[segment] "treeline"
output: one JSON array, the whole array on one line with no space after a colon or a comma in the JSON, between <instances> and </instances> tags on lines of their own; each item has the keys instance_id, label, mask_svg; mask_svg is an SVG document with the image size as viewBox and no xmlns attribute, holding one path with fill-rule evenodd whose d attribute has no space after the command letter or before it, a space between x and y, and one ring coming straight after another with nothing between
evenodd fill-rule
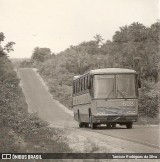
<instances>
[{"instance_id":1,"label":"treeline","mask_svg":"<svg viewBox=\"0 0 160 162\"><path fill-rule=\"evenodd\" d=\"M61 139L59 139L59 134L63 133L55 129L49 128L47 123L39 118L37 114L32 114L28 113L28 108L21 88L19 85L20 80L18 78L16 73L13 69L12 63L8 58L6 52L13 50L12 46L14 43L7 46L9 47L4 47L0 46L0 104L0 153L15 152L69 152L71 151L67 144ZM3 41L5 37L3 33L0 33L0 43Z\"/></svg>"},{"instance_id":2,"label":"treeline","mask_svg":"<svg viewBox=\"0 0 160 162\"><path fill-rule=\"evenodd\" d=\"M72 79L74 75L79 75L91 69L104 68L116 67L134 69L139 73L142 83L142 87L140 91L139 114L141 116L156 117L158 114L158 92L155 87L158 83L158 78L160 63L160 58L159 51L160 41L159 37L160 29L160 23L159 21L149 26L151 27L146 27L142 24L138 23L132 23L131 25L127 26L120 27L119 31L116 31L113 36L113 40L111 42L110 40L104 41L101 35L97 34L93 40L87 42L83 42L75 46L71 46L65 50L56 55L51 52L49 48L41 48L37 47L35 48L30 61L21 63L21 67L25 67L29 64L29 67L36 67L48 85L51 93L53 94L53 97L57 99L64 104L70 108L71 107L72 89Z\"/></svg>"}]
</instances>

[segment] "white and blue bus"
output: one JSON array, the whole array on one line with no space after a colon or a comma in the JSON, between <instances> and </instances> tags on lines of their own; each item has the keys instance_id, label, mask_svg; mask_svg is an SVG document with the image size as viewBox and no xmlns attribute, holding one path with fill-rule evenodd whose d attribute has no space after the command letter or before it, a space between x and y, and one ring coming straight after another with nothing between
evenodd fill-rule
<instances>
[{"instance_id":1,"label":"white and blue bus","mask_svg":"<svg viewBox=\"0 0 160 162\"><path fill-rule=\"evenodd\" d=\"M138 88L140 88L140 83L138 80L138 76L135 70L118 68L108 68L102 69L91 70L87 73L79 76L75 76L73 80L73 104L74 120L78 121L79 127L86 127L90 126L93 130L97 125L105 124L109 128L116 127L116 124L126 125L127 129L132 128L133 122L136 122L138 117Z\"/></svg>"}]
</instances>

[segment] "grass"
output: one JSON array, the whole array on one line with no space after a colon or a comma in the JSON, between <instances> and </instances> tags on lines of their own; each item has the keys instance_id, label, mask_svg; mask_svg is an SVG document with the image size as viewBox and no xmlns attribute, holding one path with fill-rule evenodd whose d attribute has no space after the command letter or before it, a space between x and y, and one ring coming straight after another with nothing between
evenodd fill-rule
<instances>
[{"instance_id":1,"label":"grass","mask_svg":"<svg viewBox=\"0 0 160 162\"><path fill-rule=\"evenodd\" d=\"M100 149L100 148L97 143L96 143L88 138L87 137L87 142L85 142L89 145L85 145L85 152L92 153L98 152Z\"/></svg>"},{"instance_id":2,"label":"grass","mask_svg":"<svg viewBox=\"0 0 160 162\"><path fill-rule=\"evenodd\" d=\"M160 118L156 117L158 118L154 117L156 118L144 117L139 117L137 122L134 124L141 125L159 125L160 123Z\"/></svg>"}]
</instances>

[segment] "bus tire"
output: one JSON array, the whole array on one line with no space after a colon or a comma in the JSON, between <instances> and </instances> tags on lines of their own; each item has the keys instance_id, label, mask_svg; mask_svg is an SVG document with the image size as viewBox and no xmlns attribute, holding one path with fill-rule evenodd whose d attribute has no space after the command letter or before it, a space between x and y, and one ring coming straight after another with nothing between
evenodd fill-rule
<instances>
[{"instance_id":1,"label":"bus tire","mask_svg":"<svg viewBox=\"0 0 160 162\"><path fill-rule=\"evenodd\" d=\"M112 126L109 122L107 125L107 129L111 129Z\"/></svg>"},{"instance_id":2,"label":"bus tire","mask_svg":"<svg viewBox=\"0 0 160 162\"><path fill-rule=\"evenodd\" d=\"M132 123L127 123L126 125L127 129L131 129L133 127L133 123L131 122Z\"/></svg>"},{"instance_id":3,"label":"bus tire","mask_svg":"<svg viewBox=\"0 0 160 162\"><path fill-rule=\"evenodd\" d=\"M89 120L90 118L90 122L88 123L90 123L90 127L91 129L95 129L96 127L96 123L93 123L93 120L91 114Z\"/></svg>"},{"instance_id":4,"label":"bus tire","mask_svg":"<svg viewBox=\"0 0 160 162\"><path fill-rule=\"evenodd\" d=\"M112 126L112 128L116 128L116 123L113 123Z\"/></svg>"},{"instance_id":5,"label":"bus tire","mask_svg":"<svg viewBox=\"0 0 160 162\"><path fill-rule=\"evenodd\" d=\"M89 123L85 123L84 125L87 129L89 127Z\"/></svg>"},{"instance_id":6,"label":"bus tire","mask_svg":"<svg viewBox=\"0 0 160 162\"><path fill-rule=\"evenodd\" d=\"M82 124L79 111L79 109L77 113L78 117L78 120L79 128L82 128L83 126L83 122Z\"/></svg>"}]
</instances>

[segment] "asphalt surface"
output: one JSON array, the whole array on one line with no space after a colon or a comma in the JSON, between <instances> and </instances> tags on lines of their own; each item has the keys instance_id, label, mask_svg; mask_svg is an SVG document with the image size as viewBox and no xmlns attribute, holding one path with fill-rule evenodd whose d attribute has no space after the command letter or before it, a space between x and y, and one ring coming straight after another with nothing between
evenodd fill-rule
<instances>
[{"instance_id":1,"label":"asphalt surface","mask_svg":"<svg viewBox=\"0 0 160 162\"><path fill-rule=\"evenodd\" d=\"M19 76L21 80L23 90L29 107L29 111L38 113L40 117L47 121L53 125L58 125L78 129L78 125L76 121L74 121L73 116L72 116L63 109L58 103L54 101L47 89L44 85L41 79L33 69L27 68L21 68L23 69L19 69ZM92 130L92 132L97 132L101 134L106 135L113 137L124 139L135 142L143 144L155 148L159 146L159 139L160 131L159 126L138 126L134 125L132 129L126 129L126 127L118 126L117 128L113 129L108 129L105 127L97 128L96 130ZM90 130L89 128L83 128L82 130L86 131L87 129Z\"/></svg>"},{"instance_id":2,"label":"asphalt surface","mask_svg":"<svg viewBox=\"0 0 160 162\"><path fill-rule=\"evenodd\" d=\"M119 126L118 124L117 128L113 129L106 129L105 127L101 127L95 130L94 131L114 137L117 137L121 139L125 139L125 140L134 142L142 144L156 148L160 148L159 127L160 126L140 126L134 125L132 129L126 129L126 127L124 126Z\"/></svg>"},{"instance_id":3,"label":"asphalt surface","mask_svg":"<svg viewBox=\"0 0 160 162\"><path fill-rule=\"evenodd\" d=\"M39 78L35 71L33 69L27 68L22 68L24 69L19 69L19 76L21 79L22 86L27 102L29 107L29 111L32 112L38 113L39 116L43 119L47 121L52 124L58 125L69 126L77 126L75 121L74 121L72 116L64 111L59 104L56 103L58 102L55 102L50 94L47 89Z\"/></svg>"}]
</instances>

